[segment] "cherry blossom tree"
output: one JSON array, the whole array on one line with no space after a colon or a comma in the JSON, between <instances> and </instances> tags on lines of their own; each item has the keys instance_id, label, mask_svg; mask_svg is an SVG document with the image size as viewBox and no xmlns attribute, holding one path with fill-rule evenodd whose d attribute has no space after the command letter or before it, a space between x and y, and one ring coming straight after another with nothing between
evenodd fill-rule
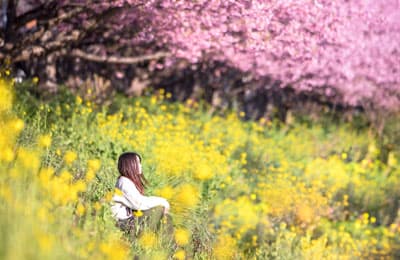
<instances>
[{"instance_id":1,"label":"cherry blossom tree","mask_svg":"<svg viewBox=\"0 0 400 260\"><path fill-rule=\"evenodd\" d=\"M400 3L396 0L374 1L288 1L190 1L164 1L158 9L152 9L155 13L152 28L157 28L156 37L160 39L177 55L172 57L183 57L195 63L203 59L212 59L222 61L243 71L251 71L255 77L267 76L282 81L281 86L291 85L298 91L319 91L332 98L336 97L350 105L364 105L368 102L380 107L395 109L400 107Z\"/></svg>"},{"instance_id":2,"label":"cherry blossom tree","mask_svg":"<svg viewBox=\"0 0 400 260\"><path fill-rule=\"evenodd\" d=\"M7 23L3 24L3 44L0 57L17 62L38 58L45 59L48 64L58 57L71 56L102 63L129 64L148 62L150 70L168 68L174 66L183 60L191 64L223 64L228 68L234 68L255 80L272 79L276 88L290 87L299 93L317 93L337 102L350 106L361 106L366 108L396 110L400 109L400 0L354 0L350 1L342 0L333 1L321 0L244 0L232 1L210 0L182 1L178 0L122 1L38 1L8 1L6 14ZM221 75L219 65L214 74Z\"/></svg>"}]
</instances>

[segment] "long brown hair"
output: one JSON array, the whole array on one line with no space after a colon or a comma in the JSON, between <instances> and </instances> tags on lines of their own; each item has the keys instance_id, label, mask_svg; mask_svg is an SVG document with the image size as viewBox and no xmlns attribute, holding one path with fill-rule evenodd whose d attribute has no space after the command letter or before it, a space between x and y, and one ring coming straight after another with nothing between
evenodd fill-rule
<instances>
[{"instance_id":1,"label":"long brown hair","mask_svg":"<svg viewBox=\"0 0 400 260\"><path fill-rule=\"evenodd\" d=\"M138 190L141 194L144 194L144 190L148 182L144 176L143 173L140 172L140 168L139 164L141 163L141 159L140 155L134 152L127 152L122 154L121 154L118 160L118 168L120 175L129 178L135 185Z\"/></svg>"}]
</instances>

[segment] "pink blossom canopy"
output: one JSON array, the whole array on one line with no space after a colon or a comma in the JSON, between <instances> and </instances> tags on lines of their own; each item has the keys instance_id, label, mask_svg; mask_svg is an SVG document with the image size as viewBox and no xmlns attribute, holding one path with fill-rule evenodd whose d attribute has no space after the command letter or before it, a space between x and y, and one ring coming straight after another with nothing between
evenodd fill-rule
<instances>
[{"instance_id":1,"label":"pink blossom canopy","mask_svg":"<svg viewBox=\"0 0 400 260\"><path fill-rule=\"evenodd\" d=\"M266 77L282 82L281 86L289 86L299 91L314 91L353 106L358 105L397 110L400 108L400 0L338 0L334 1L320 0L239 0L235 1L207 0L186 1L178 0L159 0L141 1L127 0L94 2L86 0L87 6L95 11L99 12L115 7L122 7L126 10L112 19L113 33L117 34L128 27L138 28L136 35L127 39L121 38L122 43L133 46L151 42L160 48L173 52L173 56L165 61L166 66L173 64L178 59L185 59L193 63L208 61L217 61L251 74L255 77ZM60 5L71 5L72 1L55 1ZM81 15L76 19L82 19L83 25L85 16ZM74 1L80 4L84 1Z\"/></svg>"}]
</instances>

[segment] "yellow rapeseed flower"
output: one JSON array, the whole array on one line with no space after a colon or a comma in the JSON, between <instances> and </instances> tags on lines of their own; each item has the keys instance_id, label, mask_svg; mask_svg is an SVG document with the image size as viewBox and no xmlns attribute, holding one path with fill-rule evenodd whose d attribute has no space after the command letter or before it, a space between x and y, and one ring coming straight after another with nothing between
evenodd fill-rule
<instances>
[{"instance_id":1,"label":"yellow rapeseed flower","mask_svg":"<svg viewBox=\"0 0 400 260\"><path fill-rule=\"evenodd\" d=\"M76 213L78 216L82 216L85 212L86 211L85 208L82 203L78 203L78 205L76 207Z\"/></svg>"},{"instance_id":2,"label":"yellow rapeseed flower","mask_svg":"<svg viewBox=\"0 0 400 260\"><path fill-rule=\"evenodd\" d=\"M110 260L115 260L128 259L129 251L129 246L125 243L119 239L111 238L109 239L101 242L99 246L100 252L104 255L103 259Z\"/></svg>"},{"instance_id":3,"label":"yellow rapeseed flower","mask_svg":"<svg viewBox=\"0 0 400 260\"><path fill-rule=\"evenodd\" d=\"M151 232L146 232L141 236L139 240L139 244L144 248L147 249L151 249L155 247L157 242L157 238L155 234Z\"/></svg>"},{"instance_id":4,"label":"yellow rapeseed flower","mask_svg":"<svg viewBox=\"0 0 400 260\"><path fill-rule=\"evenodd\" d=\"M195 178L199 180L207 180L212 178L213 176L213 172L211 168L206 164L201 164L195 169L194 176Z\"/></svg>"},{"instance_id":5,"label":"yellow rapeseed flower","mask_svg":"<svg viewBox=\"0 0 400 260\"><path fill-rule=\"evenodd\" d=\"M33 83L36 84L39 82L39 78L36 76L37 77L33 77L32 80Z\"/></svg>"},{"instance_id":6,"label":"yellow rapeseed flower","mask_svg":"<svg viewBox=\"0 0 400 260\"><path fill-rule=\"evenodd\" d=\"M39 173L39 178L40 182L43 187L48 187L49 185L49 183L54 174L54 169L52 167L48 167L46 168L42 168Z\"/></svg>"},{"instance_id":7,"label":"yellow rapeseed flower","mask_svg":"<svg viewBox=\"0 0 400 260\"><path fill-rule=\"evenodd\" d=\"M77 158L77 154L75 152L71 151L67 151L64 155L64 160L67 165L71 165Z\"/></svg>"},{"instance_id":8,"label":"yellow rapeseed flower","mask_svg":"<svg viewBox=\"0 0 400 260\"><path fill-rule=\"evenodd\" d=\"M122 190L118 189L120 188L115 188L114 190L114 194L119 196L123 196L123 194Z\"/></svg>"},{"instance_id":9,"label":"yellow rapeseed flower","mask_svg":"<svg viewBox=\"0 0 400 260\"><path fill-rule=\"evenodd\" d=\"M137 217L139 217L143 216L143 212L140 210L136 210L138 211L134 211L133 215Z\"/></svg>"},{"instance_id":10,"label":"yellow rapeseed flower","mask_svg":"<svg viewBox=\"0 0 400 260\"><path fill-rule=\"evenodd\" d=\"M20 133L24 127L24 121L18 118L11 121L11 125L12 129L16 132L14 133Z\"/></svg>"},{"instance_id":11,"label":"yellow rapeseed flower","mask_svg":"<svg viewBox=\"0 0 400 260\"><path fill-rule=\"evenodd\" d=\"M82 98L79 96L77 96L76 99L76 104L80 105L81 103L82 105Z\"/></svg>"},{"instance_id":12,"label":"yellow rapeseed flower","mask_svg":"<svg viewBox=\"0 0 400 260\"><path fill-rule=\"evenodd\" d=\"M111 201L114 194L114 191L110 191L106 193L104 197L104 200L108 202L110 202Z\"/></svg>"},{"instance_id":13,"label":"yellow rapeseed flower","mask_svg":"<svg viewBox=\"0 0 400 260\"><path fill-rule=\"evenodd\" d=\"M37 239L39 244L39 248L44 252L47 253L52 249L54 241L54 239L51 235L41 233L43 234L39 234Z\"/></svg>"},{"instance_id":14,"label":"yellow rapeseed flower","mask_svg":"<svg viewBox=\"0 0 400 260\"><path fill-rule=\"evenodd\" d=\"M28 150L24 148L20 148L18 152L18 163L19 161L22 165L24 167L33 171L35 171L39 169L40 163L40 159L37 153L34 153L36 152L32 150Z\"/></svg>"},{"instance_id":15,"label":"yellow rapeseed flower","mask_svg":"<svg viewBox=\"0 0 400 260\"><path fill-rule=\"evenodd\" d=\"M58 178L65 183L68 183L72 181L73 177L73 175L71 174L72 173L66 170L62 170L62 172L60 174Z\"/></svg>"},{"instance_id":16,"label":"yellow rapeseed flower","mask_svg":"<svg viewBox=\"0 0 400 260\"><path fill-rule=\"evenodd\" d=\"M314 210L309 206L307 205L300 205L297 209L296 215L297 219L300 223L305 224L312 222L315 216Z\"/></svg>"},{"instance_id":17,"label":"yellow rapeseed flower","mask_svg":"<svg viewBox=\"0 0 400 260\"><path fill-rule=\"evenodd\" d=\"M96 211L100 210L102 206L101 203L100 204L97 200L93 205L93 207Z\"/></svg>"},{"instance_id":18,"label":"yellow rapeseed flower","mask_svg":"<svg viewBox=\"0 0 400 260\"><path fill-rule=\"evenodd\" d=\"M0 198L9 203L11 203L11 201L13 197L12 192L9 187L5 186L1 186L0 189Z\"/></svg>"},{"instance_id":19,"label":"yellow rapeseed flower","mask_svg":"<svg viewBox=\"0 0 400 260\"><path fill-rule=\"evenodd\" d=\"M40 220L44 222L48 219L49 215L49 212L47 208L45 207L40 207L38 211L37 212L37 216Z\"/></svg>"},{"instance_id":20,"label":"yellow rapeseed flower","mask_svg":"<svg viewBox=\"0 0 400 260\"><path fill-rule=\"evenodd\" d=\"M81 192L85 191L87 187L86 183L83 180L79 180L77 181L73 184L73 188L74 188L76 192Z\"/></svg>"},{"instance_id":21,"label":"yellow rapeseed flower","mask_svg":"<svg viewBox=\"0 0 400 260\"><path fill-rule=\"evenodd\" d=\"M11 149L7 147L7 149L6 147L2 153L0 153L0 161L11 162L14 158L14 153Z\"/></svg>"},{"instance_id":22,"label":"yellow rapeseed flower","mask_svg":"<svg viewBox=\"0 0 400 260\"><path fill-rule=\"evenodd\" d=\"M388 166L392 167L396 167L398 163L398 161L394 153L393 152L389 152L388 157L388 158L387 162Z\"/></svg>"},{"instance_id":23,"label":"yellow rapeseed flower","mask_svg":"<svg viewBox=\"0 0 400 260\"><path fill-rule=\"evenodd\" d=\"M190 234L188 230L180 228L175 230L175 240L177 244L181 246L185 245L189 243Z\"/></svg>"},{"instance_id":24,"label":"yellow rapeseed flower","mask_svg":"<svg viewBox=\"0 0 400 260\"><path fill-rule=\"evenodd\" d=\"M174 259L180 260L184 260L186 256L186 255L185 251L182 249L177 250L174 254Z\"/></svg>"},{"instance_id":25,"label":"yellow rapeseed flower","mask_svg":"<svg viewBox=\"0 0 400 260\"><path fill-rule=\"evenodd\" d=\"M96 159L90 159L92 160L88 160L88 168L94 171L95 172L96 172L100 169L101 165L101 164L100 160Z\"/></svg>"},{"instance_id":26,"label":"yellow rapeseed flower","mask_svg":"<svg viewBox=\"0 0 400 260\"><path fill-rule=\"evenodd\" d=\"M198 189L194 186L190 184L183 184L183 185L177 188L177 193L175 198L178 208L182 209L194 207L198 202L199 200L199 193Z\"/></svg>"},{"instance_id":27,"label":"yellow rapeseed flower","mask_svg":"<svg viewBox=\"0 0 400 260\"><path fill-rule=\"evenodd\" d=\"M174 189L170 186L166 186L162 188L157 191L156 190L156 194L168 200L170 200L174 195L175 194Z\"/></svg>"},{"instance_id":28,"label":"yellow rapeseed flower","mask_svg":"<svg viewBox=\"0 0 400 260\"><path fill-rule=\"evenodd\" d=\"M218 259L232 259L236 251L236 243L235 239L228 235L222 235L218 237L217 242L213 249L215 258Z\"/></svg>"},{"instance_id":29,"label":"yellow rapeseed flower","mask_svg":"<svg viewBox=\"0 0 400 260\"><path fill-rule=\"evenodd\" d=\"M11 109L13 100L13 96L12 91L10 87L10 84L1 79L0 80L0 113L7 111Z\"/></svg>"},{"instance_id":30,"label":"yellow rapeseed flower","mask_svg":"<svg viewBox=\"0 0 400 260\"><path fill-rule=\"evenodd\" d=\"M85 180L89 182L94 179L94 178L96 175L94 171L90 169L86 172L85 179Z\"/></svg>"},{"instance_id":31,"label":"yellow rapeseed flower","mask_svg":"<svg viewBox=\"0 0 400 260\"><path fill-rule=\"evenodd\" d=\"M287 224L285 222L281 222L279 226L279 228L284 230L285 229L287 228Z\"/></svg>"},{"instance_id":32,"label":"yellow rapeseed flower","mask_svg":"<svg viewBox=\"0 0 400 260\"><path fill-rule=\"evenodd\" d=\"M38 137L38 145L41 147L46 148L50 146L52 141L51 137L48 133L47 135L43 135Z\"/></svg>"}]
</instances>

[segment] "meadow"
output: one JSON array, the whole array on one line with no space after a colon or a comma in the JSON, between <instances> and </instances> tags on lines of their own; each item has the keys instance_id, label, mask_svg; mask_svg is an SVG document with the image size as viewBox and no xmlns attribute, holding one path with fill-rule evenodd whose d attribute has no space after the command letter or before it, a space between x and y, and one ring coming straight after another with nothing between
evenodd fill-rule
<instances>
[{"instance_id":1,"label":"meadow","mask_svg":"<svg viewBox=\"0 0 400 260\"><path fill-rule=\"evenodd\" d=\"M89 88L79 94L64 90L50 99L42 99L35 94L35 81L17 85L3 79L0 84L0 259L131 259L135 256L147 259L393 259L400 256L400 216L398 211L400 198L400 168L399 155L392 151L385 162L380 160L380 150L374 135L368 128L356 128L350 123L321 123L295 119L286 123L264 119L256 121L243 121L243 112L233 111L216 114L207 113L207 105L188 100L184 103L170 102L171 94L161 90L134 98L116 97L109 105L98 105L95 101L95 90ZM118 155L125 151L136 151L142 155L145 176L151 182L146 193L165 197L170 201L177 248L170 247L165 235L145 232L137 239L128 238L116 227L109 208L118 172L116 166Z\"/></svg>"}]
</instances>

